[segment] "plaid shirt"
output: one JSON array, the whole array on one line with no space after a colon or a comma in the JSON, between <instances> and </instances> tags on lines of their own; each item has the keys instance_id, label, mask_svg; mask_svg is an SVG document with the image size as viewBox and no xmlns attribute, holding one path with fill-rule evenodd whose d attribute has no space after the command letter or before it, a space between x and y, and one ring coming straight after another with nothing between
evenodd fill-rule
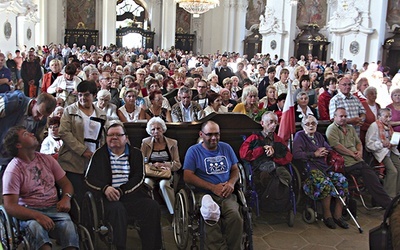
<instances>
[{"instance_id":1,"label":"plaid shirt","mask_svg":"<svg viewBox=\"0 0 400 250\"><path fill-rule=\"evenodd\" d=\"M341 107L345 108L345 109L347 113L347 118L350 119L355 117L359 117L362 114L366 114L366 112L362 104L359 100L358 98L353 95L346 96L342 93L338 91L338 94L331 98L329 105L329 109L330 119L332 120L334 117L334 113L337 108ZM360 127L358 126L354 126L354 127L359 135L360 133Z\"/></svg>"}]
</instances>

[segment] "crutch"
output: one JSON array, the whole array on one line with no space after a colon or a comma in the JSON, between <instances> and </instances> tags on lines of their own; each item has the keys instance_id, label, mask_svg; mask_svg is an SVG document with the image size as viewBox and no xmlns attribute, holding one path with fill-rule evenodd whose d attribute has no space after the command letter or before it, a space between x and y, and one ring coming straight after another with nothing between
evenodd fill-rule
<instances>
[{"instance_id":1,"label":"crutch","mask_svg":"<svg viewBox=\"0 0 400 250\"><path fill-rule=\"evenodd\" d=\"M346 209L346 210L349 214L356 225L359 231L359 233L363 233L363 230L362 229L355 218L352 214L350 210L347 205L343 199L339 194L339 193L336 188L333 184L329 177L326 178L331 182L329 183L331 183L334 190L336 194L339 198L339 199L343 205Z\"/></svg>"},{"instance_id":2,"label":"crutch","mask_svg":"<svg viewBox=\"0 0 400 250\"><path fill-rule=\"evenodd\" d=\"M325 175L327 179L330 183L339 199L343 205L346 209L346 210L349 214L356 225L360 233L363 233L363 231L359 224L355 218L352 214L350 210L347 205L343 199L340 195L338 191L328 175L327 174L325 170L320 168L319 166L316 167Z\"/></svg>"}]
</instances>

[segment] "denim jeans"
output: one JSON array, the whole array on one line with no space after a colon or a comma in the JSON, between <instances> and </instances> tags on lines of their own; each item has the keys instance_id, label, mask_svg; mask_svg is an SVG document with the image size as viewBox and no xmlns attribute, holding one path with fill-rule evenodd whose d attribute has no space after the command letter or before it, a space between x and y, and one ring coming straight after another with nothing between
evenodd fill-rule
<instances>
[{"instance_id":1,"label":"denim jeans","mask_svg":"<svg viewBox=\"0 0 400 250\"><path fill-rule=\"evenodd\" d=\"M62 248L63 249L67 247L74 247L79 248L79 238L75 226L72 221L68 213L58 212L57 211L56 207L44 208L41 209L28 207L30 209L35 210L39 212L44 214L49 217L53 220L55 224L55 228L53 230L49 231L46 230L35 220L20 221L21 230L25 231L26 236L30 245L32 249L38 249L45 244L51 244L50 238L55 238Z\"/></svg>"}]
</instances>

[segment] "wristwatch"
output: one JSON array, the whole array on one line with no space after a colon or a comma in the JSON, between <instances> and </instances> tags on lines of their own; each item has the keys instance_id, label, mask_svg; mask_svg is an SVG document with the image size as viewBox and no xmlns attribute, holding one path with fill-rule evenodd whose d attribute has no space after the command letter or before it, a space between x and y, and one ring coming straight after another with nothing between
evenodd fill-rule
<instances>
[{"instance_id":1,"label":"wristwatch","mask_svg":"<svg viewBox=\"0 0 400 250\"><path fill-rule=\"evenodd\" d=\"M68 193L63 194L71 199L72 198L72 194Z\"/></svg>"}]
</instances>

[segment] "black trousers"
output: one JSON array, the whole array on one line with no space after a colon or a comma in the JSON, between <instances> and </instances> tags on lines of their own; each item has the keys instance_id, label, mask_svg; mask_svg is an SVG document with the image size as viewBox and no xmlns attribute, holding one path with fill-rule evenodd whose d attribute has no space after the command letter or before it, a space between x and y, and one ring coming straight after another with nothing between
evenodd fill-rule
<instances>
[{"instance_id":1,"label":"black trousers","mask_svg":"<svg viewBox=\"0 0 400 250\"><path fill-rule=\"evenodd\" d=\"M113 242L117 247L117 249L126 249L128 218L132 217L138 224L140 228L139 235L140 236L143 250L153 250L162 248L161 226L160 222L161 216L159 205L156 201L151 199L145 190L142 188L131 194L122 197L120 201L109 201L104 198L105 214L106 220L110 223L113 228Z\"/></svg>"},{"instance_id":2,"label":"black trousers","mask_svg":"<svg viewBox=\"0 0 400 250\"><path fill-rule=\"evenodd\" d=\"M350 166L345 168L345 172L357 176L361 175L363 179L365 185L372 197L378 204L384 208L388 207L391 201L391 199L385 191L384 192L383 186L380 182L378 177L374 170L367 164L363 161Z\"/></svg>"}]
</instances>

